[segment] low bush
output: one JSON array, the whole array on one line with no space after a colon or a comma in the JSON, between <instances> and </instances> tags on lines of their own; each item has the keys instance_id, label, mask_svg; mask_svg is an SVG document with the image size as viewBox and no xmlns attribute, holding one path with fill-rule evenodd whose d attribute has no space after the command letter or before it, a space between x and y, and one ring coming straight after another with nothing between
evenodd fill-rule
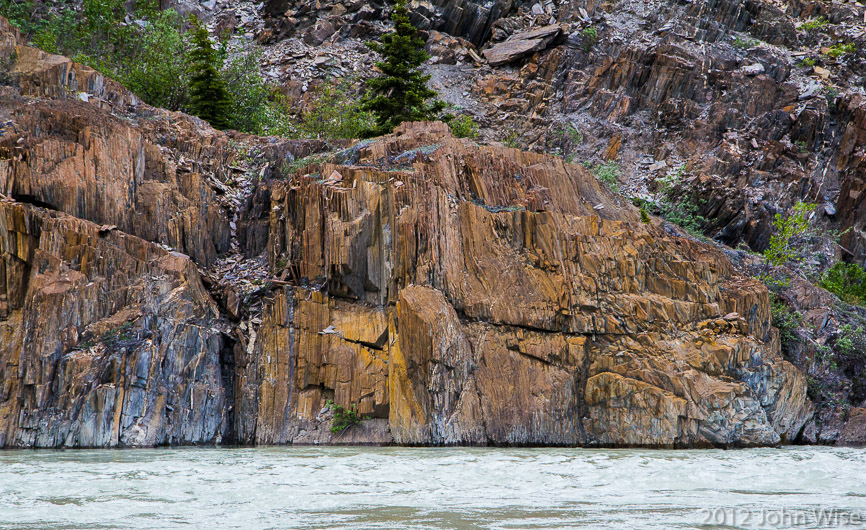
<instances>
[{"instance_id":1,"label":"low bush","mask_svg":"<svg viewBox=\"0 0 866 530\"><path fill-rule=\"evenodd\" d=\"M832 46L826 55L827 55L835 59L849 53L852 53L856 51L856 46L852 43L837 43Z\"/></svg>"},{"instance_id":2,"label":"low bush","mask_svg":"<svg viewBox=\"0 0 866 530\"><path fill-rule=\"evenodd\" d=\"M866 360L866 330L861 327L855 327L848 324L846 324L840 327L839 334L835 341L834 350L839 361L845 363L854 363Z\"/></svg>"},{"instance_id":3,"label":"low bush","mask_svg":"<svg viewBox=\"0 0 866 530\"><path fill-rule=\"evenodd\" d=\"M787 216L777 213L774 218L773 224L777 232L770 238L769 247L765 250L764 255L773 266L780 266L792 261L801 261L804 257L797 241L809 232L810 216L816 205L808 203L798 202L795 206L792 214Z\"/></svg>"},{"instance_id":4,"label":"low bush","mask_svg":"<svg viewBox=\"0 0 866 530\"><path fill-rule=\"evenodd\" d=\"M850 304L866 306L866 270L862 267L856 264L851 264L839 262L835 264L824 273L819 283L821 287L835 294L843 301Z\"/></svg>"},{"instance_id":5,"label":"low bush","mask_svg":"<svg viewBox=\"0 0 866 530\"><path fill-rule=\"evenodd\" d=\"M760 43L760 41L753 39L742 39L739 37L735 37L732 43L733 46L738 49L745 50L758 46Z\"/></svg>"},{"instance_id":6,"label":"low bush","mask_svg":"<svg viewBox=\"0 0 866 530\"><path fill-rule=\"evenodd\" d=\"M173 9L156 13L151 19L150 23L140 31L140 45L133 58L122 61L109 73L130 90L151 105L172 110L186 110L189 100L189 74L187 66L187 58L189 51L188 41L184 36L182 19Z\"/></svg>"},{"instance_id":7,"label":"low bush","mask_svg":"<svg viewBox=\"0 0 866 530\"><path fill-rule=\"evenodd\" d=\"M357 81L353 78L333 78L313 89L301 111L296 111L296 104L281 95L276 95L269 124L265 127L267 133L292 138L338 139L343 138L358 138L367 130L375 124L375 119L372 113L362 110L354 88Z\"/></svg>"},{"instance_id":8,"label":"low bush","mask_svg":"<svg viewBox=\"0 0 866 530\"><path fill-rule=\"evenodd\" d=\"M772 325L778 329L780 333L780 339L783 352L790 352L792 348L799 340L797 329L801 326L803 318L802 314L793 310L780 298L773 296L771 300L771 305Z\"/></svg>"},{"instance_id":9,"label":"low bush","mask_svg":"<svg viewBox=\"0 0 866 530\"><path fill-rule=\"evenodd\" d=\"M472 139L478 137L478 128L472 117L466 114L464 114L454 118L449 121L449 125L453 134L458 138L468 138Z\"/></svg>"},{"instance_id":10,"label":"low bush","mask_svg":"<svg viewBox=\"0 0 866 530\"><path fill-rule=\"evenodd\" d=\"M254 134L266 134L267 129L274 120L282 118L280 114L274 111L274 90L264 79L259 72L259 64L262 54L261 50L254 48L242 50L227 60L221 71L232 104L230 108L229 118L232 128Z\"/></svg>"},{"instance_id":11,"label":"low bush","mask_svg":"<svg viewBox=\"0 0 866 530\"><path fill-rule=\"evenodd\" d=\"M605 163L598 163L592 166L591 170L597 179L605 184L611 191L616 192L618 191L618 179L621 175L621 167L616 161L610 161Z\"/></svg>"},{"instance_id":12,"label":"low bush","mask_svg":"<svg viewBox=\"0 0 866 530\"><path fill-rule=\"evenodd\" d=\"M834 348L836 357L845 374L851 382L850 395L852 403L859 403L866 399L866 329L846 324L841 327L835 341Z\"/></svg>"},{"instance_id":13,"label":"low bush","mask_svg":"<svg viewBox=\"0 0 866 530\"><path fill-rule=\"evenodd\" d=\"M800 25L799 28L805 31L811 31L825 28L830 22L823 16L819 16L818 18L812 19L805 22Z\"/></svg>"},{"instance_id":14,"label":"low bush","mask_svg":"<svg viewBox=\"0 0 866 530\"><path fill-rule=\"evenodd\" d=\"M520 134L517 130L513 129L509 129L506 134L502 141L502 143L508 147L515 148L520 148Z\"/></svg>"},{"instance_id":15,"label":"low bush","mask_svg":"<svg viewBox=\"0 0 866 530\"><path fill-rule=\"evenodd\" d=\"M590 26L586 28L581 32L582 48L585 52L589 53L598 41L598 33L595 27Z\"/></svg>"},{"instance_id":16,"label":"low bush","mask_svg":"<svg viewBox=\"0 0 866 530\"><path fill-rule=\"evenodd\" d=\"M332 400L327 400L325 406L334 412L334 416L332 425L330 429L332 433L341 433L353 425L359 424L363 421L356 408L355 404L351 404L348 409L340 405L335 404Z\"/></svg>"},{"instance_id":17,"label":"low bush","mask_svg":"<svg viewBox=\"0 0 866 530\"><path fill-rule=\"evenodd\" d=\"M693 235L700 235L702 225L706 223L705 218L699 214L699 206L691 195L683 190L682 180L686 172L685 164L681 164L659 180L658 199L658 206L659 215L668 221L682 228Z\"/></svg>"}]
</instances>

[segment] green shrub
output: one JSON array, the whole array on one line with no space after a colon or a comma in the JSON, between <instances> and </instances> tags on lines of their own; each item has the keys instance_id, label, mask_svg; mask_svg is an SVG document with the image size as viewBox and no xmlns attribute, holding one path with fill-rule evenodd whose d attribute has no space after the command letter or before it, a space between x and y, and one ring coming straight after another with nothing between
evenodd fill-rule
<instances>
[{"instance_id":1,"label":"green shrub","mask_svg":"<svg viewBox=\"0 0 866 530\"><path fill-rule=\"evenodd\" d=\"M330 429L332 433L341 433L353 425L361 423L363 420L357 411L355 404L351 404L348 409L340 405L335 404L332 400L328 400L324 406L334 411L333 423Z\"/></svg>"},{"instance_id":2,"label":"green shrub","mask_svg":"<svg viewBox=\"0 0 866 530\"><path fill-rule=\"evenodd\" d=\"M572 144L577 145L581 144L584 138L582 133L573 125L570 124L566 129L566 133Z\"/></svg>"},{"instance_id":3,"label":"green shrub","mask_svg":"<svg viewBox=\"0 0 866 530\"><path fill-rule=\"evenodd\" d=\"M138 26L125 24L126 9L122 0L82 0L79 11L67 5L55 11L47 2L19 2L8 0L0 3L0 14L6 14L8 9L25 36L38 47L52 53L62 53L108 74L114 64L113 57L134 53L137 49L137 38ZM152 5L136 5L135 18L151 10ZM32 6L32 11L22 17L21 11Z\"/></svg>"},{"instance_id":4,"label":"green shrub","mask_svg":"<svg viewBox=\"0 0 866 530\"><path fill-rule=\"evenodd\" d=\"M518 131L514 129L509 129L503 139L503 144L509 147L514 148L520 148L519 138L520 140L520 135Z\"/></svg>"},{"instance_id":5,"label":"green shrub","mask_svg":"<svg viewBox=\"0 0 866 530\"><path fill-rule=\"evenodd\" d=\"M854 327L849 324L845 324L840 328L840 332L835 341L834 347L837 357L841 361L847 363L858 362L866 360L866 330L860 327Z\"/></svg>"},{"instance_id":6,"label":"green shrub","mask_svg":"<svg viewBox=\"0 0 866 530\"><path fill-rule=\"evenodd\" d=\"M752 39L742 39L739 37L735 37L732 43L733 46L738 49L745 50L758 46L760 43L760 41Z\"/></svg>"},{"instance_id":7,"label":"green shrub","mask_svg":"<svg viewBox=\"0 0 866 530\"><path fill-rule=\"evenodd\" d=\"M810 31L818 29L822 29L826 27L830 22L823 16L817 17L819 18L809 20L801 24L799 28L806 31Z\"/></svg>"},{"instance_id":8,"label":"green shrub","mask_svg":"<svg viewBox=\"0 0 866 530\"><path fill-rule=\"evenodd\" d=\"M645 224L650 224L651 220L647 211L645 207L641 206L639 212L640 212L640 216L641 222Z\"/></svg>"},{"instance_id":9,"label":"green shrub","mask_svg":"<svg viewBox=\"0 0 866 530\"><path fill-rule=\"evenodd\" d=\"M582 40L582 48L585 52L589 53L598 41L598 34L596 28L591 26L586 28L581 32Z\"/></svg>"},{"instance_id":10,"label":"green shrub","mask_svg":"<svg viewBox=\"0 0 866 530\"><path fill-rule=\"evenodd\" d=\"M856 51L856 46L852 43L838 43L833 45L827 53L827 55L835 59L843 55L848 53L852 53Z\"/></svg>"},{"instance_id":11,"label":"green shrub","mask_svg":"<svg viewBox=\"0 0 866 530\"><path fill-rule=\"evenodd\" d=\"M802 252L796 245L797 239L807 233L809 229L809 215L815 208L814 204L799 202L794 207L794 212L789 216L785 216L780 213L775 215L773 224L777 232L770 238L769 247L763 254L773 266L780 266L792 261L799 261L803 259Z\"/></svg>"},{"instance_id":12,"label":"green shrub","mask_svg":"<svg viewBox=\"0 0 866 530\"><path fill-rule=\"evenodd\" d=\"M552 132L552 134L559 138L563 142L567 142L573 147L581 144L584 138L582 133L572 124L568 124L567 126L558 125Z\"/></svg>"},{"instance_id":13,"label":"green shrub","mask_svg":"<svg viewBox=\"0 0 866 530\"><path fill-rule=\"evenodd\" d=\"M772 325L778 329L780 333L780 338L783 352L790 352L792 348L799 340L797 330L802 323L803 317L801 313L794 311L781 299L772 295L771 304Z\"/></svg>"},{"instance_id":14,"label":"green shrub","mask_svg":"<svg viewBox=\"0 0 866 530\"><path fill-rule=\"evenodd\" d=\"M289 178L299 170L311 165L317 165L327 162L332 153L316 153L303 158L297 158L290 163L286 163L280 168L280 172L284 177Z\"/></svg>"},{"instance_id":15,"label":"green shrub","mask_svg":"<svg viewBox=\"0 0 866 530\"><path fill-rule=\"evenodd\" d=\"M618 179L621 174L621 169L618 163L614 161L610 161L605 163L597 163L590 169L597 179L607 185L610 190L614 192L618 192Z\"/></svg>"},{"instance_id":16,"label":"green shrub","mask_svg":"<svg viewBox=\"0 0 866 530\"><path fill-rule=\"evenodd\" d=\"M866 306L866 270L862 267L856 264L850 264L839 262L825 272L820 281L819 285L838 296L844 302L857 305Z\"/></svg>"},{"instance_id":17,"label":"green shrub","mask_svg":"<svg viewBox=\"0 0 866 530\"><path fill-rule=\"evenodd\" d=\"M9 20L10 23L18 28L23 34L28 35L33 33L36 29L34 26L34 20L38 20L38 16L34 17L37 12L37 7L32 0L0 0L0 14Z\"/></svg>"},{"instance_id":18,"label":"green shrub","mask_svg":"<svg viewBox=\"0 0 866 530\"><path fill-rule=\"evenodd\" d=\"M766 271L754 276L754 278L764 283L772 293L779 293L790 286L791 278L784 274L780 274L776 271L768 268Z\"/></svg>"},{"instance_id":19,"label":"green shrub","mask_svg":"<svg viewBox=\"0 0 866 530\"><path fill-rule=\"evenodd\" d=\"M240 131L256 134L264 134L270 122L279 116L272 109L274 104L272 95L274 91L260 74L259 65L263 51L254 47L240 52L228 60L221 73L232 104L230 109L229 116L230 127Z\"/></svg>"},{"instance_id":20,"label":"green shrub","mask_svg":"<svg viewBox=\"0 0 866 530\"><path fill-rule=\"evenodd\" d=\"M830 87L826 89L825 98L830 108L835 108L836 104L836 99L838 96L838 91L835 87Z\"/></svg>"},{"instance_id":21,"label":"green shrub","mask_svg":"<svg viewBox=\"0 0 866 530\"><path fill-rule=\"evenodd\" d=\"M690 195L682 191L682 179L686 172L685 164L681 164L659 180L658 199L658 207L659 215L666 220L682 228L693 235L700 235L702 225L706 223L705 218L699 214L699 206Z\"/></svg>"},{"instance_id":22,"label":"green shrub","mask_svg":"<svg viewBox=\"0 0 866 530\"><path fill-rule=\"evenodd\" d=\"M450 120L449 125L454 135L458 138L476 138L478 135L478 128L472 117L466 114L464 114Z\"/></svg>"},{"instance_id":23,"label":"green shrub","mask_svg":"<svg viewBox=\"0 0 866 530\"><path fill-rule=\"evenodd\" d=\"M816 63L815 59L810 57L806 57L801 60L800 65L806 67L811 67L815 65Z\"/></svg>"},{"instance_id":24,"label":"green shrub","mask_svg":"<svg viewBox=\"0 0 866 530\"><path fill-rule=\"evenodd\" d=\"M183 20L173 9L156 13L140 33L140 46L129 59L120 61L114 68L116 79L148 104L172 110L185 110L189 103L189 78L186 59L188 51L188 45L182 30Z\"/></svg>"},{"instance_id":25,"label":"green shrub","mask_svg":"<svg viewBox=\"0 0 866 530\"><path fill-rule=\"evenodd\" d=\"M374 114L363 110L360 102L354 95L354 86L355 82L353 78L342 78L329 80L313 89L305 109L295 114L292 103L280 95L275 96L275 115L266 128L268 133L291 138L342 139L358 138L375 126Z\"/></svg>"},{"instance_id":26,"label":"green shrub","mask_svg":"<svg viewBox=\"0 0 866 530\"><path fill-rule=\"evenodd\" d=\"M116 328L111 329L105 332L100 338L100 342L108 348L111 349L115 349L124 345L132 340L131 330L133 326L133 322L125 322Z\"/></svg>"}]
</instances>

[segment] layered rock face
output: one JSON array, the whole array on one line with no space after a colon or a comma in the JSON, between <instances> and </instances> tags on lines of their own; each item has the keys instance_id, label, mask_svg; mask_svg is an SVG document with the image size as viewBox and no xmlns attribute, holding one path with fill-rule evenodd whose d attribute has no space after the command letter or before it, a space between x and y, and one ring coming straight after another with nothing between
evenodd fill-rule
<instances>
[{"instance_id":1,"label":"layered rock face","mask_svg":"<svg viewBox=\"0 0 866 530\"><path fill-rule=\"evenodd\" d=\"M227 136L190 117L149 108L122 87L89 68L20 44L18 33L0 17L0 56L8 66L2 77L0 149L0 447L95 447L211 443L234 439L234 339L217 303L205 287L200 272L229 249L232 210L239 202L228 187L237 176L238 148L259 149L278 159L309 150L309 145Z\"/></svg>"},{"instance_id":2,"label":"layered rock face","mask_svg":"<svg viewBox=\"0 0 866 530\"><path fill-rule=\"evenodd\" d=\"M409 124L388 137L342 154L353 164L311 166L272 190L269 259L286 267L287 276L308 287L277 295L259 335L264 353L274 340L287 355L271 359L266 380L282 381L285 387L266 391L299 415L285 422L282 405L273 410L277 441L288 441L299 422L312 421L326 399L360 404L361 413L387 418L395 442L413 444L577 444L678 446L771 444L794 438L811 414L803 376L779 357L777 340L769 325L768 299L761 283L737 276L723 254L703 245L668 235L656 225L641 223L633 208L612 195L585 170L550 157L456 140L442 124Z\"/></svg>"},{"instance_id":3,"label":"layered rock face","mask_svg":"<svg viewBox=\"0 0 866 530\"><path fill-rule=\"evenodd\" d=\"M148 108L91 70L17 44L16 32L3 25L3 56L31 57L13 67L0 106L4 120L0 160L0 447L95 447L234 442L249 444L324 443L631 445L687 447L769 445L794 439L811 414L804 377L780 357L777 333L771 326L766 288L737 274L720 250L669 234L656 222L642 223L636 209L602 185L585 169L550 156L455 139L442 123L404 124L394 135L358 144L287 176L273 168L317 147L215 132L197 119ZM269 275L259 290L246 292L214 276L227 253L250 261L265 253ZM345 406L355 403L367 422L332 435L328 399ZM265 161L252 178L238 176L239 146L259 149ZM257 188L238 201L234 189L255 183Z\"/></svg>"},{"instance_id":4,"label":"layered rock face","mask_svg":"<svg viewBox=\"0 0 866 530\"><path fill-rule=\"evenodd\" d=\"M0 202L0 346L0 447L80 447L130 446L217 441L230 429L220 357L231 344L213 327L217 309L202 285L193 263L186 257L117 231L102 231L98 225L63 214L14 202Z\"/></svg>"},{"instance_id":5,"label":"layered rock face","mask_svg":"<svg viewBox=\"0 0 866 530\"><path fill-rule=\"evenodd\" d=\"M1 55L10 62L0 105L5 120L0 141L0 431L1 447L80 447L143 446L219 441L231 432L231 378L223 371L233 343L217 328L219 309L202 284L196 264L206 266L228 247L229 219L200 171L207 165L227 166L227 138L196 121L147 108L119 85L82 65L20 44L16 31L0 18ZM194 157L195 163L177 164L185 156ZM134 112L146 114L143 128Z\"/></svg>"}]
</instances>

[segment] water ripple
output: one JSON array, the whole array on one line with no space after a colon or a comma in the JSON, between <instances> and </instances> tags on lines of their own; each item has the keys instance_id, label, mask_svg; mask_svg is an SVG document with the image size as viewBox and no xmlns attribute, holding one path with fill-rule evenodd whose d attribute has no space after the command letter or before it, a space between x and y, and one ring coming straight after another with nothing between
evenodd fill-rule
<instances>
[{"instance_id":1,"label":"water ripple","mask_svg":"<svg viewBox=\"0 0 866 530\"><path fill-rule=\"evenodd\" d=\"M731 451L649 451L645 450L289 447L285 448L204 448L115 451L0 451L0 529L73 529L80 528L131 529L208 528L268 529L273 528L341 529L545 529L550 528L613 529L759 528L742 521L748 513L754 523L760 517L799 514L807 519L796 528L822 528L828 525L813 519L817 509L866 520L866 498L862 477L866 476L866 452L853 448L796 448Z\"/></svg>"}]
</instances>

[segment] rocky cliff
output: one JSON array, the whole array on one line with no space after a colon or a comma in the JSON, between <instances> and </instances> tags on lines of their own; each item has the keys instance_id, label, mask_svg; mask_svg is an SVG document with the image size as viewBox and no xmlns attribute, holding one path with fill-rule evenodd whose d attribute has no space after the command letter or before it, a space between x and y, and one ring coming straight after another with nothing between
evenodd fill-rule
<instances>
[{"instance_id":1,"label":"rocky cliff","mask_svg":"<svg viewBox=\"0 0 866 530\"><path fill-rule=\"evenodd\" d=\"M742 275L780 279L769 282L782 306L776 314L799 322L784 341L783 355L808 376L810 393L820 409L803 436L808 442L843 443L866 436L861 413L866 404L866 339L853 356L842 347L846 327L866 338L866 310L846 304L815 287L824 271L839 260L865 265L864 229L863 115L866 69L866 13L860 3L840 1L617 1L599 2L540 0L494 2L417 0L411 3L415 23L429 31L427 50L433 57L425 67L441 97L478 123L482 142L503 141L535 152L555 154L596 168L605 163L618 169L618 191L640 205L734 250L726 252ZM386 30L384 4L329 0L311 4L286 0L266 3L262 18L242 9L237 12L244 30L266 44L264 70L275 80L297 88L327 75L365 75L373 61L361 43ZM774 270L755 256L768 248L776 216L787 217L798 201L817 205L809 221L811 235L797 242L797 262ZM268 11L270 4L279 4L287 9ZM449 11L451 26L440 17Z\"/></svg>"},{"instance_id":2,"label":"rocky cliff","mask_svg":"<svg viewBox=\"0 0 866 530\"><path fill-rule=\"evenodd\" d=\"M812 413L804 376L781 356L765 286L738 273L719 249L667 232L658 219L642 223L636 209L597 181L587 169L552 156L454 138L443 123L406 124L390 136L345 147L220 133L194 118L147 107L123 89L88 68L22 45L14 29L1 21L3 57L10 61L0 102L0 370L0 447L99 447L218 443L272 444L293 443L510 444L697 447L767 445L795 440ZM369 419L339 435L331 434L326 400L357 407ZM327 149L319 161L286 175L285 162Z\"/></svg>"}]
</instances>

